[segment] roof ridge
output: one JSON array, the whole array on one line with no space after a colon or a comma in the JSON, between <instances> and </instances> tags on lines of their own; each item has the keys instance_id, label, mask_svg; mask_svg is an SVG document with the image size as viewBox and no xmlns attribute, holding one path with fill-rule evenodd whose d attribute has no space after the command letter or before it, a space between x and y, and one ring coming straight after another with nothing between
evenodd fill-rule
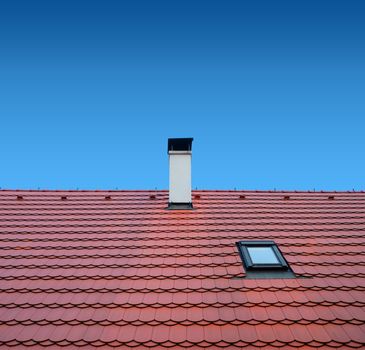
<instances>
[{"instance_id":1,"label":"roof ridge","mask_svg":"<svg viewBox=\"0 0 365 350\"><path fill-rule=\"evenodd\" d=\"M118 189L116 190L110 189L49 189L0 189L0 192L58 192L72 192L81 193L85 192L92 193L103 193L107 192L114 193L129 193L138 192L142 193L149 192L160 192L167 193L169 189ZM323 193L365 193L365 190L253 190L241 189L237 190L219 189L196 189L192 192L215 193L215 192L222 193L238 193L242 192L249 193L308 193L314 193L318 194Z\"/></svg>"}]
</instances>

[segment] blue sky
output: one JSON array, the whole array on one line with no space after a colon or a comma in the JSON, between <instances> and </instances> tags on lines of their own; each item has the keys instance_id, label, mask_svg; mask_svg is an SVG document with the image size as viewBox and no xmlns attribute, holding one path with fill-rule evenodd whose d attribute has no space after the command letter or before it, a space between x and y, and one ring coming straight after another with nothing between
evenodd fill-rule
<instances>
[{"instance_id":1,"label":"blue sky","mask_svg":"<svg viewBox=\"0 0 365 350\"><path fill-rule=\"evenodd\" d=\"M364 190L365 170L365 2L347 1L47 1L1 1L0 8L0 187L31 189L159 189L168 188L167 137L193 137L193 186L202 189L231 189Z\"/></svg>"}]
</instances>

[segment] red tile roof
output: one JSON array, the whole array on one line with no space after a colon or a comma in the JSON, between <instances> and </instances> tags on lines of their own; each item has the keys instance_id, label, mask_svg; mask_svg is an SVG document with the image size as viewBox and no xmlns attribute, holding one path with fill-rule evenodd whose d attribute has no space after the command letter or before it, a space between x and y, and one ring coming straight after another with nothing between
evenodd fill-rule
<instances>
[{"instance_id":1,"label":"red tile roof","mask_svg":"<svg viewBox=\"0 0 365 350\"><path fill-rule=\"evenodd\" d=\"M365 348L365 192L321 193L287 192L195 191L201 198L194 198L194 211L165 211L168 193L164 191L3 191L0 195L0 347L8 347L40 349L49 346L65 349L88 348L134 347L140 349L193 348L225 349L296 348L306 349L327 348ZM294 279L247 279L235 243L240 240L275 240L298 278Z\"/></svg>"}]
</instances>

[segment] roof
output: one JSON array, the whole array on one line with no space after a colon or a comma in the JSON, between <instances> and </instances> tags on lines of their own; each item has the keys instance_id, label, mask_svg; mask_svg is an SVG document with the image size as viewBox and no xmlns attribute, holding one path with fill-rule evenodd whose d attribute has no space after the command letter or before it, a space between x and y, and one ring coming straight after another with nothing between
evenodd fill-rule
<instances>
[{"instance_id":1,"label":"roof","mask_svg":"<svg viewBox=\"0 0 365 350\"><path fill-rule=\"evenodd\" d=\"M260 192L238 191L193 191L194 211L165 211L168 200L168 191L18 191L2 190L0 196L0 348L39 349L48 346L65 349L90 348L182 349L187 348L231 349L290 348L363 348L365 344L365 193L361 192ZM235 243L240 240L274 240L297 275L296 279L247 279Z\"/></svg>"}]
</instances>

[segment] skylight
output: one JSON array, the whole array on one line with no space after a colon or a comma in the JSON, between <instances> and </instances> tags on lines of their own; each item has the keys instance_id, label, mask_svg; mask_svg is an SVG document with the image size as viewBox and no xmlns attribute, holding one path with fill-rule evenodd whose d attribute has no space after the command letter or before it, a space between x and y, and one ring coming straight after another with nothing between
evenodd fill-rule
<instances>
[{"instance_id":1,"label":"skylight","mask_svg":"<svg viewBox=\"0 0 365 350\"><path fill-rule=\"evenodd\" d=\"M248 278L291 278L295 277L287 262L274 241L268 241L241 241L237 243L240 255Z\"/></svg>"},{"instance_id":2,"label":"skylight","mask_svg":"<svg viewBox=\"0 0 365 350\"><path fill-rule=\"evenodd\" d=\"M268 246L266 247L258 247L252 246L254 247L247 247L248 252L253 264L277 264L280 262L279 261L272 248Z\"/></svg>"}]
</instances>

